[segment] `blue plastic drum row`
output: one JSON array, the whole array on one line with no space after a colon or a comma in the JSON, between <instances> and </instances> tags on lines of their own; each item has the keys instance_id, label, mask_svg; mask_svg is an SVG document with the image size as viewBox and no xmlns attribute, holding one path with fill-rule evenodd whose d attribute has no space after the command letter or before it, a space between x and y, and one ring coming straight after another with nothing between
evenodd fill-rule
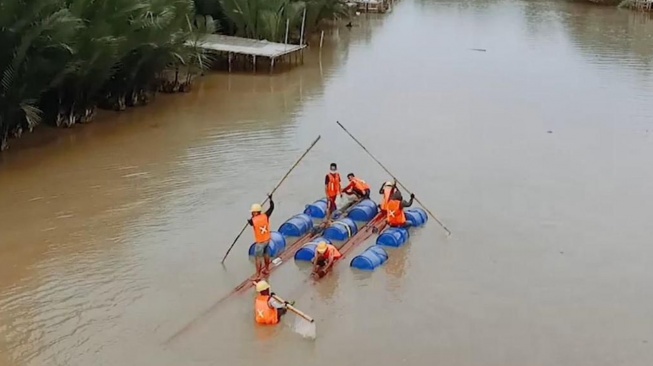
<instances>
[{"instance_id":1,"label":"blue plastic drum row","mask_svg":"<svg viewBox=\"0 0 653 366\"><path fill-rule=\"evenodd\" d=\"M405 244L408 240L410 236L409 232L407 228L395 228L389 227L382 234L377 237L376 245L367 248L364 252L352 259L350 266L357 269L365 271L372 271L385 263L388 259L388 253L381 247L384 246L398 248ZM419 227L424 225L428 220L428 216L425 211L420 208L414 208L405 210L406 219L410 227Z\"/></svg>"},{"instance_id":2,"label":"blue plastic drum row","mask_svg":"<svg viewBox=\"0 0 653 366\"><path fill-rule=\"evenodd\" d=\"M333 243L325 237L319 237L306 244L295 253L294 259L298 261L312 261L315 255L316 247L321 241L325 241L328 245Z\"/></svg>"},{"instance_id":3,"label":"blue plastic drum row","mask_svg":"<svg viewBox=\"0 0 653 366\"><path fill-rule=\"evenodd\" d=\"M354 205L350 210L347 217L355 221L366 222L371 221L378 213L378 207L376 203L368 198ZM326 199L320 199L311 204L307 205L304 211L305 214L314 219L322 219L326 217L327 211L327 203ZM333 216L337 216L335 212Z\"/></svg>"},{"instance_id":4,"label":"blue plastic drum row","mask_svg":"<svg viewBox=\"0 0 653 366\"><path fill-rule=\"evenodd\" d=\"M354 257L350 263L350 266L357 269L365 271L372 271L378 267L384 264L388 259L388 253L382 247L377 245L373 245L368 248L358 256Z\"/></svg>"},{"instance_id":5,"label":"blue plastic drum row","mask_svg":"<svg viewBox=\"0 0 653 366\"><path fill-rule=\"evenodd\" d=\"M286 249L286 240L284 236L278 232L274 231L271 234L271 238L269 244L270 256L273 258L277 256ZM250 245L248 252L249 256L254 256L255 250L255 243Z\"/></svg>"},{"instance_id":6,"label":"blue plastic drum row","mask_svg":"<svg viewBox=\"0 0 653 366\"><path fill-rule=\"evenodd\" d=\"M369 199L365 199L355 205L348 213L347 217L354 221L361 222L368 222L372 220L378 213L378 208L377 204L373 201Z\"/></svg>"},{"instance_id":7,"label":"blue plastic drum row","mask_svg":"<svg viewBox=\"0 0 653 366\"><path fill-rule=\"evenodd\" d=\"M329 227L324 230L323 235L326 238L333 241L345 241L349 239L358 232L358 228L356 224L352 219L348 218L344 218L339 220L334 221Z\"/></svg>"},{"instance_id":8,"label":"blue plastic drum row","mask_svg":"<svg viewBox=\"0 0 653 366\"><path fill-rule=\"evenodd\" d=\"M278 230L282 235L292 237L300 237L306 234L313 228L314 224L312 219L309 215L305 214L299 214L292 217L285 222L280 226Z\"/></svg>"},{"instance_id":9,"label":"blue plastic drum row","mask_svg":"<svg viewBox=\"0 0 653 366\"><path fill-rule=\"evenodd\" d=\"M407 222L409 222L411 227L420 227L426 224L428 220L428 215L423 209L419 208L413 208L404 210Z\"/></svg>"},{"instance_id":10,"label":"blue plastic drum row","mask_svg":"<svg viewBox=\"0 0 653 366\"><path fill-rule=\"evenodd\" d=\"M410 236L407 228L394 228L390 227L377 237L376 244L396 248L403 246L408 240ZM410 227L419 227L424 225L428 221L428 217L425 211L419 208L405 210L406 219Z\"/></svg>"}]
</instances>

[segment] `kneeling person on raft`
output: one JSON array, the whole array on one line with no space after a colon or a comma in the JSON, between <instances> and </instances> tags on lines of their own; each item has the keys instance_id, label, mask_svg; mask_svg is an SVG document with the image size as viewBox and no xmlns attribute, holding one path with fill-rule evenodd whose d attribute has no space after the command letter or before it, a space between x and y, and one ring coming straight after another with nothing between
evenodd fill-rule
<instances>
[{"instance_id":1,"label":"kneeling person on raft","mask_svg":"<svg viewBox=\"0 0 653 366\"><path fill-rule=\"evenodd\" d=\"M255 242L255 250L254 252L256 268L256 277L258 278L269 275L270 258L270 249L269 244L271 237L271 232L269 218L275 208L271 193L268 196L270 203L268 210L264 213L261 213L262 209L261 204L252 204L250 209L252 218L247 220L248 224L253 227Z\"/></svg>"},{"instance_id":2,"label":"kneeling person on raft","mask_svg":"<svg viewBox=\"0 0 653 366\"><path fill-rule=\"evenodd\" d=\"M258 294L255 300L255 320L257 324L274 325L278 324L281 319L281 317L287 313L286 305L294 305L294 302L287 302L282 303L274 298L274 293L270 291L270 286L264 279L256 283L256 290Z\"/></svg>"},{"instance_id":3,"label":"kneeling person on raft","mask_svg":"<svg viewBox=\"0 0 653 366\"><path fill-rule=\"evenodd\" d=\"M313 259L313 270L312 274L321 277L325 275L327 270L332 266L335 260L340 258L341 254L336 247L323 241L317 245L315 255Z\"/></svg>"},{"instance_id":4,"label":"kneeling person on raft","mask_svg":"<svg viewBox=\"0 0 653 366\"><path fill-rule=\"evenodd\" d=\"M415 195L413 194L410 195L410 200L407 202L403 199L402 194L397 190L393 190L391 197L386 206L387 216L386 216L388 225L392 227L407 227L411 225L406 219L404 211L404 208L412 206ZM395 183L393 187L397 187Z\"/></svg>"},{"instance_id":5,"label":"kneeling person on raft","mask_svg":"<svg viewBox=\"0 0 653 366\"><path fill-rule=\"evenodd\" d=\"M351 195L355 195L359 199L370 199L370 186L363 180L359 178L355 177L354 173L348 173L347 177L350 183L344 188L342 192Z\"/></svg>"}]
</instances>

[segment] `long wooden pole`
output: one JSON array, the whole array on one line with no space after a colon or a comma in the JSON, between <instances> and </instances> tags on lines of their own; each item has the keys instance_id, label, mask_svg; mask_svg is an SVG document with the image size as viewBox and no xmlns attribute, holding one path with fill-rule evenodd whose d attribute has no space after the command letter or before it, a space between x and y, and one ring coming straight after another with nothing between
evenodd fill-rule
<instances>
[{"instance_id":1,"label":"long wooden pole","mask_svg":"<svg viewBox=\"0 0 653 366\"><path fill-rule=\"evenodd\" d=\"M308 315L293 306L289 304L286 304L286 308L311 323L314 323L314 319ZM276 295L272 295L273 298L278 301L282 303L285 303L285 300Z\"/></svg>"},{"instance_id":2,"label":"long wooden pole","mask_svg":"<svg viewBox=\"0 0 653 366\"><path fill-rule=\"evenodd\" d=\"M389 171L375 156L368 151L366 147L357 139L338 121L335 122L357 143L382 169L383 169L396 181L397 181L408 194L410 191ZM417 198L414 200L423 207L428 213L431 217L435 219L442 228L446 231L448 236L452 235L451 234L450 230Z\"/></svg>"},{"instance_id":3,"label":"long wooden pole","mask_svg":"<svg viewBox=\"0 0 653 366\"><path fill-rule=\"evenodd\" d=\"M319 135L312 143L308 148L292 166L288 171L281 179L273 189L270 194L271 195L274 193L290 174L294 169L308 153L316 144L320 140L321 136ZM220 263L224 263L224 262L231 250L242 235L249 224L246 222L242 229L233 242L225 254ZM268 201L269 197L265 197L267 198L260 204L263 205Z\"/></svg>"}]
</instances>

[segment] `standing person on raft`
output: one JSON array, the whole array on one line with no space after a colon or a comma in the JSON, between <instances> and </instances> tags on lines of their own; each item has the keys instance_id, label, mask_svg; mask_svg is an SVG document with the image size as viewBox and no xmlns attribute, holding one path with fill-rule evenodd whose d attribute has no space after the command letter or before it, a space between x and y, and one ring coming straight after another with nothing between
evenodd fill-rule
<instances>
[{"instance_id":1,"label":"standing person on raft","mask_svg":"<svg viewBox=\"0 0 653 366\"><path fill-rule=\"evenodd\" d=\"M314 258L313 259L313 270L312 275L313 275L319 278L323 277L333 264L335 260L339 259L341 256L341 254L335 246L327 244L324 240L317 245Z\"/></svg>"},{"instance_id":2,"label":"standing person on raft","mask_svg":"<svg viewBox=\"0 0 653 366\"><path fill-rule=\"evenodd\" d=\"M386 181L379 190L379 194L381 195L381 202L378 206L382 213L387 214L387 204L392 196L393 190L399 193L399 189L390 181Z\"/></svg>"},{"instance_id":3,"label":"standing person on raft","mask_svg":"<svg viewBox=\"0 0 653 366\"><path fill-rule=\"evenodd\" d=\"M330 163L330 171L326 174L325 179L325 195L327 202L327 214L325 220L327 224L331 222L331 218L333 213L336 209L336 199L338 195L342 198L341 187L341 178L337 170L337 163Z\"/></svg>"},{"instance_id":4,"label":"standing person on raft","mask_svg":"<svg viewBox=\"0 0 653 366\"><path fill-rule=\"evenodd\" d=\"M391 197L386 206L387 215L386 218L387 222L390 227L401 227L406 228L410 226L410 223L406 219L404 211L404 208L412 206L415 195L411 193L409 202L404 201L402 195L396 188L396 181L394 181L392 190Z\"/></svg>"},{"instance_id":5,"label":"standing person on raft","mask_svg":"<svg viewBox=\"0 0 653 366\"><path fill-rule=\"evenodd\" d=\"M273 211L275 206L271 194L268 194L270 205L268 209L265 213L261 213L262 209L261 205L256 203L251 205L251 218L246 221L253 227L255 242L255 250L254 252L256 268L256 278L260 280L261 274L265 277L269 276L270 266L270 250L269 243L271 238L271 234L269 218Z\"/></svg>"},{"instance_id":6,"label":"standing person on raft","mask_svg":"<svg viewBox=\"0 0 653 366\"><path fill-rule=\"evenodd\" d=\"M294 302L287 302L282 303L274 298L274 292L270 292L270 285L264 280L256 282L256 290L258 294L255 300L255 319L256 323L266 325L277 325L281 319L281 317L287 313L286 305L294 305Z\"/></svg>"},{"instance_id":7,"label":"standing person on raft","mask_svg":"<svg viewBox=\"0 0 653 366\"><path fill-rule=\"evenodd\" d=\"M355 177L354 173L348 173L347 177L350 183L342 190L342 193L345 193L349 195L355 195L359 199L370 199L370 186L363 180L359 178Z\"/></svg>"}]
</instances>

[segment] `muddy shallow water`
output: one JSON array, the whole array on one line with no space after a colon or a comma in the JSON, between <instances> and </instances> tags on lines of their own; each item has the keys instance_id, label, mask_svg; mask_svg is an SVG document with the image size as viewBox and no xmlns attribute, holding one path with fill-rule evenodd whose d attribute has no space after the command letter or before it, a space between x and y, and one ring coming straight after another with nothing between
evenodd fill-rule
<instances>
[{"instance_id":1,"label":"muddy shallow water","mask_svg":"<svg viewBox=\"0 0 653 366\"><path fill-rule=\"evenodd\" d=\"M653 136L653 22L650 17L611 8L554 1L434 1L404 0L389 15L360 17L350 31L344 27L329 34L321 52L314 47L306 54L305 65L280 75L210 74L188 95L160 95L154 104L119 114L105 113L97 123L65 131L42 131L13 145L0 164L0 340L0 365L247 365L264 360L267 365L377 365L382 362L418 365L650 365L653 361L652 226L650 222ZM448 240L434 220L413 234L407 247L390 251L390 262L371 275L354 272L343 263L317 286L301 284L307 273L289 262L272 276L272 286L318 320L318 340L304 341L286 327L261 329L253 326L251 293L231 299L167 344L169 337L193 320L254 270L245 254L251 238L247 231L222 268L218 262L240 229L251 203L262 199L318 133L323 139L276 193L275 227L323 193L323 176L331 161L339 162L342 174L353 171L376 187L389 177L334 124L339 119L454 232Z\"/></svg>"}]
</instances>

